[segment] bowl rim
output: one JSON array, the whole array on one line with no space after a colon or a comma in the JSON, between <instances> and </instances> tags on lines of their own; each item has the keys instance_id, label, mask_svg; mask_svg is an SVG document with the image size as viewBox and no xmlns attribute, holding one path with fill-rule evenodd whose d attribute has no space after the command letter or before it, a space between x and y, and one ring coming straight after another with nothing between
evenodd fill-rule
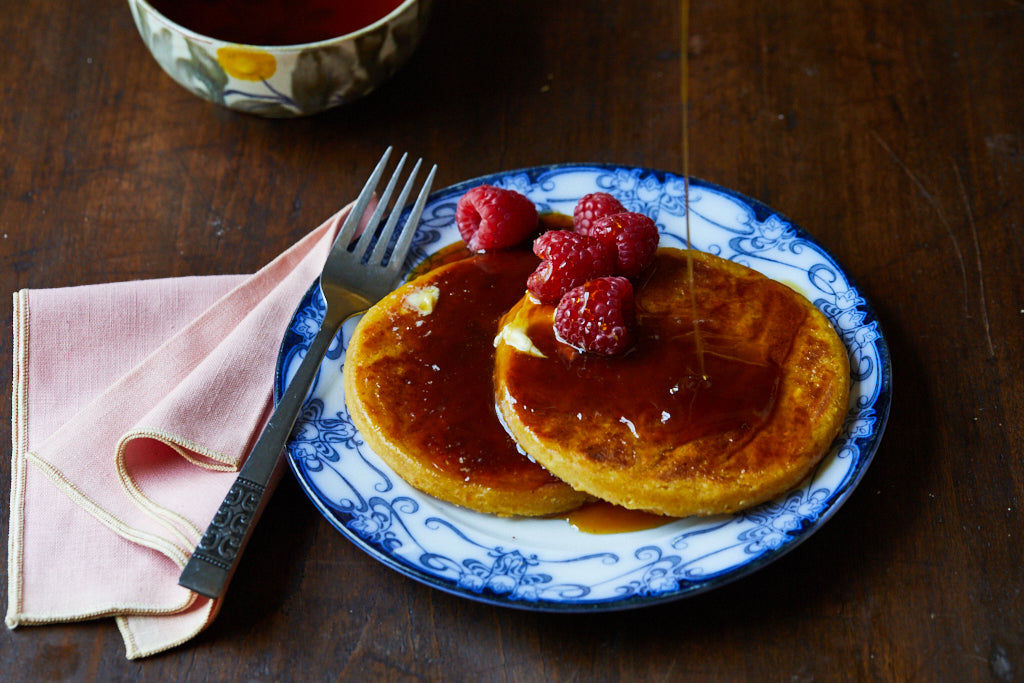
<instances>
[{"instance_id":1,"label":"bowl rim","mask_svg":"<svg viewBox=\"0 0 1024 683\"><path fill-rule=\"evenodd\" d=\"M419 4L422 0L404 0L390 12L377 20L352 32L318 41L280 45L269 45L246 43L239 43L212 37L188 28L170 19L164 14L158 10L147 0L129 0L129 2L142 7L165 23L176 29L187 38L203 43L235 46L273 53L289 52L325 46L350 40L369 32L384 24L413 5Z\"/></svg>"}]
</instances>

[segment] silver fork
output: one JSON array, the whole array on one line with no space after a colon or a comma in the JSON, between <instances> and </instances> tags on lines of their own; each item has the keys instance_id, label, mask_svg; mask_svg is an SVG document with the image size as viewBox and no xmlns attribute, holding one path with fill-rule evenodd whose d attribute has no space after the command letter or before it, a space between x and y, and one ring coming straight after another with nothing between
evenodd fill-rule
<instances>
[{"instance_id":1,"label":"silver fork","mask_svg":"<svg viewBox=\"0 0 1024 683\"><path fill-rule=\"evenodd\" d=\"M381 220L406 162L407 155L403 155L380 197L376 208L362 233L356 236L358 226L380 180L392 150L389 146L371 174L337 236L320 277L320 288L326 302L325 318L267 425L241 468L235 481L179 577L179 584L209 598L220 597L228 584L277 479L282 452L328 347L347 318L368 308L393 289L396 285L435 175L436 165L429 172L404 227L396 239L394 232L423 160L417 161L397 198L387 222L380 228Z\"/></svg>"}]
</instances>

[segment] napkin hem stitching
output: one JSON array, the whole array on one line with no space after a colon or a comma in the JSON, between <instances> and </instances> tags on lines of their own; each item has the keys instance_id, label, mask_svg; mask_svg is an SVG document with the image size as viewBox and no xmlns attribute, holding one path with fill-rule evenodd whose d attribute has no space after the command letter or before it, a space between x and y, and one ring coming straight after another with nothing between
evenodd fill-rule
<instances>
[{"instance_id":1,"label":"napkin hem stitching","mask_svg":"<svg viewBox=\"0 0 1024 683\"><path fill-rule=\"evenodd\" d=\"M201 626L191 631L186 635L172 642L163 643L156 647L145 649L139 647L130 626L130 615L115 616L115 622L124 642L126 649L126 658L132 660L146 657L166 651L179 646L193 639L211 624L219 610L219 601L212 600L205 608L207 613Z\"/></svg>"},{"instance_id":2,"label":"napkin hem stitching","mask_svg":"<svg viewBox=\"0 0 1024 683\"><path fill-rule=\"evenodd\" d=\"M119 616L114 619L126 648L126 658L130 660L138 658L142 656L135 640L134 635L128 627L127 619ZM174 645L168 646L173 647Z\"/></svg>"},{"instance_id":3,"label":"napkin hem stitching","mask_svg":"<svg viewBox=\"0 0 1024 683\"><path fill-rule=\"evenodd\" d=\"M168 616L177 614L187 609L196 602L197 594L187 591L188 597L182 602L173 606L160 608L145 606L121 605L108 607L87 612L61 613L48 614L43 616L19 615L18 625L25 626L33 626L48 625L60 623L78 623L106 618L126 618L134 616L145 617Z\"/></svg>"},{"instance_id":4,"label":"napkin hem stitching","mask_svg":"<svg viewBox=\"0 0 1024 683\"><path fill-rule=\"evenodd\" d=\"M128 470L125 460L125 452L129 443L136 438L151 438L168 446L184 459L196 466L210 471L227 472L237 471L237 468L229 464L225 456L168 432L145 428L128 431L117 444L115 460L118 475L126 492L140 507L146 513L180 539L187 546L194 547L203 532L198 526L184 516L158 504L143 493ZM216 462L206 464L193 456L192 451ZM193 533L195 537L189 538L178 525Z\"/></svg>"},{"instance_id":5,"label":"napkin hem stitching","mask_svg":"<svg viewBox=\"0 0 1024 683\"><path fill-rule=\"evenodd\" d=\"M53 482L57 489L69 497L100 522L125 539L160 552L176 563L180 567L184 567L188 557L179 547L151 533L132 528L87 497L58 470L31 451L25 454L26 460L32 464Z\"/></svg>"},{"instance_id":6,"label":"napkin hem stitching","mask_svg":"<svg viewBox=\"0 0 1024 683\"><path fill-rule=\"evenodd\" d=\"M26 475L25 453L27 446L27 361L25 357L28 347L28 291L23 289L13 294L13 335L12 348L13 352L12 389L12 459L9 526L8 539L8 608L5 620L6 625L12 629L24 622L22 613L23 603L22 579L24 518Z\"/></svg>"}]
</instances>

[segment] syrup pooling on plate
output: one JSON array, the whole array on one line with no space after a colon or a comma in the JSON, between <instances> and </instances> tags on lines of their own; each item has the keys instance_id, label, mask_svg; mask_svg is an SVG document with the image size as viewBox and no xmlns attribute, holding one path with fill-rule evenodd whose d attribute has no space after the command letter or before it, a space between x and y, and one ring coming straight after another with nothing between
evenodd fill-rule
<instances>
[{"instance_id":1,"label":"syrup pooling on plate","mask_svg":"<svg viewBox=\"0 0 1024 683\"><path fill-rule=\"evenodd\" d=\"M632 510L602 501L596 501L582 506L561 516L574 528L580 532L592 534L607 534L626 533L656 528L675 521L676 518L668 517L642 511Z\"/></svg>"}]
</instances>

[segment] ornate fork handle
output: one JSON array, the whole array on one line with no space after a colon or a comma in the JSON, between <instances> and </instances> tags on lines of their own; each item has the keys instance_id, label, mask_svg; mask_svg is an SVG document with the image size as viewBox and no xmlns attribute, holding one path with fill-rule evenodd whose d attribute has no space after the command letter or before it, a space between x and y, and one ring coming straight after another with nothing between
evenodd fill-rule
<instances>
[{"instance_id":1,"label":"ornate fork handle","mask_svg":"<svg viewBox=\"0 0 1024 683\"><path fill-rule=\"evenodd\" d=\"M220 596L237 567L237 559L245 547L269 497L268 490L272 489L280 473L280 457L324 356L342 323L349 315L358 312L345 301L338 305L328 304L324 320L268 423L240 470L237 478L217 511L179 578L179 584L212 599Z\"/></svg>"},{"instance_id":2,"label":"ornate fork handle","mask_svg":"<svg viewBox=\"0 0 1024 683\"><path fill-rule=\"evenodd\" d=\"M267 486L239 476L233 484L197 547L193 557L197 557L226 571L230 570L231 565L241 549L252 517L256 514Z\"/></svg>"}]
</instances>

